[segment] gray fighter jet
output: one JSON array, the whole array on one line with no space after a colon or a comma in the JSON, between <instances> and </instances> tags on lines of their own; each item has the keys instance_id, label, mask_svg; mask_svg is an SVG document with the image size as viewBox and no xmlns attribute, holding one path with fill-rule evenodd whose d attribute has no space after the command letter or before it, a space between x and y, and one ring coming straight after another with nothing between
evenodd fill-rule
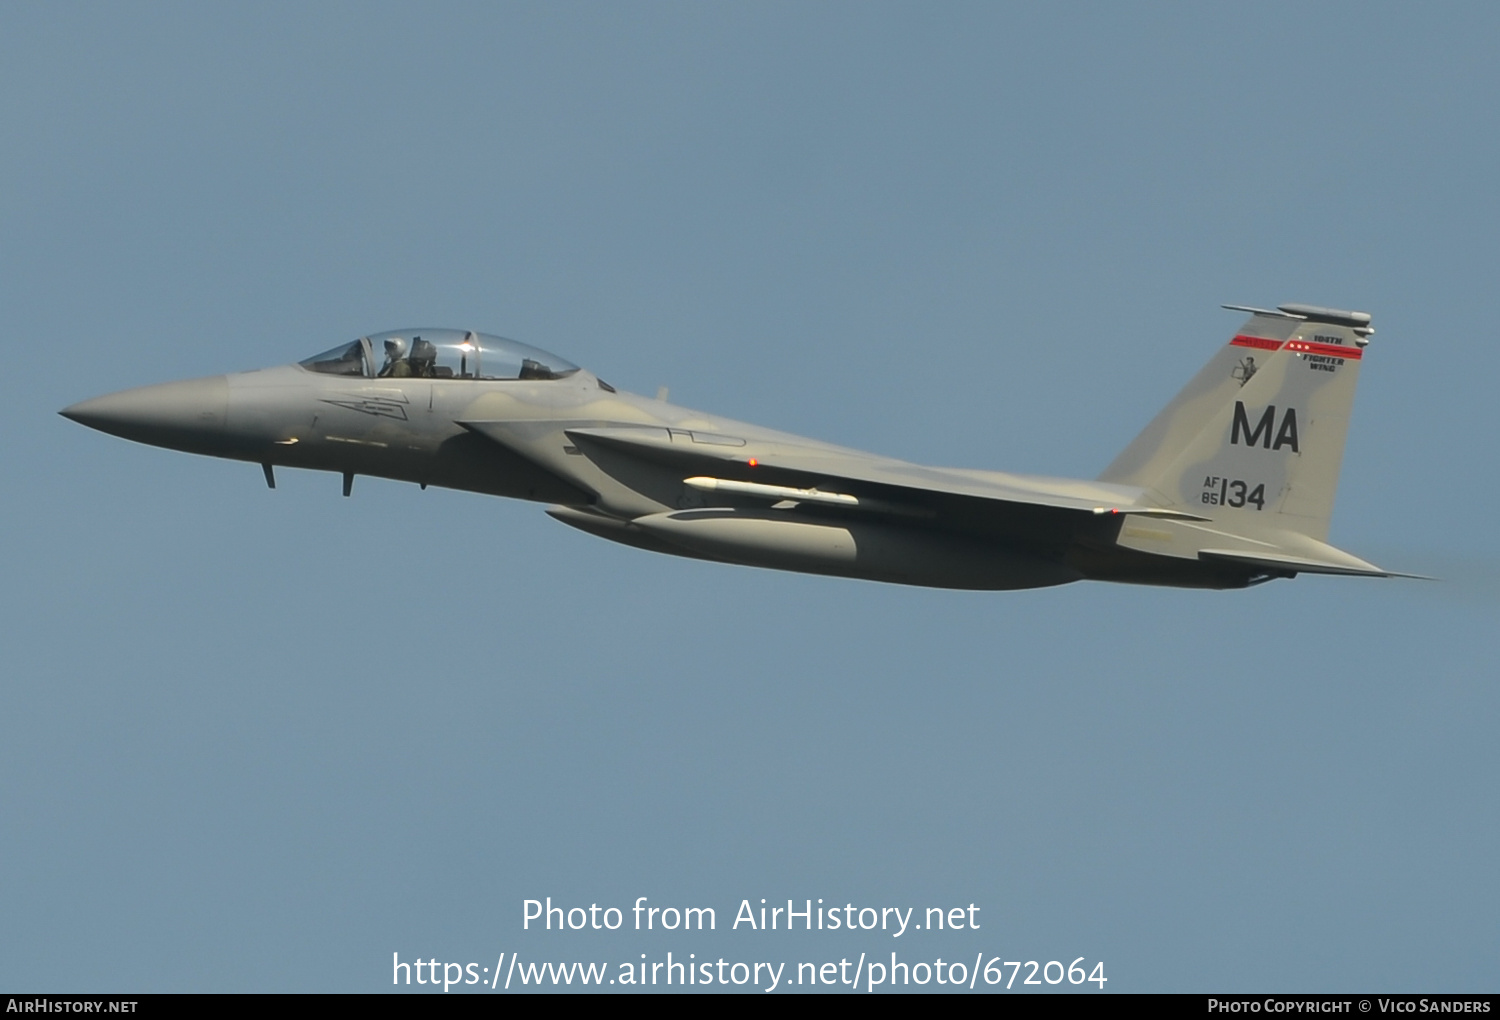
<instances>
[{"instance_id":1,"label":"gray fighter jet","mask_svg":"<svg viewBox=\"0 0 1500 1020\"><path fill-rule=\"evenodd\" d=\"M1367 313L1288 304L1273 310L1225 306L1251 315L1231 340L1094 482L924 466L817 442L619 391L586 370L526 344L472 331L418 328L364 336L293 365L133 389L77 403L60 413L84 425L146 444L258 463L273 489L276 465L341 473L346 497L359 474L549 503L552 517L596 536L653 551L723 562L925 586L997 590L1046 586L1087 579L1206 588L1237 588L1301 573L1396 576L1325 543L1357 378L1372 331Z\"/></svg>"}]
</instances>

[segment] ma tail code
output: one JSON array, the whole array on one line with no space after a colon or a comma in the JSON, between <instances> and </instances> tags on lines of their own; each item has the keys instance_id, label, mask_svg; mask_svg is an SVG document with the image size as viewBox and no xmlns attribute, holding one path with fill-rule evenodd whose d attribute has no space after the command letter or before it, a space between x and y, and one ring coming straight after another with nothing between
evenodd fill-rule
<instances>
[{"instance_id":1,"label":"ma tail code","mask_svg":"<svg viewBox=\"0 0 1500 1020\"><path fill-rule=\"evenodd\" d=\"M1267 449L1279 450L1284 446L1289 446L1292 452L1299 452L1297 422L1295 408L1287 408L1281 420L1279 428L1275 428L1273 442L1273 428L1276 416L1276 405L1268 405L1253 429L1243 402L1236 401L1233 419L1231 445L1241 444L1253 447L1259 445Z\"/></svg>"}]
</instances>

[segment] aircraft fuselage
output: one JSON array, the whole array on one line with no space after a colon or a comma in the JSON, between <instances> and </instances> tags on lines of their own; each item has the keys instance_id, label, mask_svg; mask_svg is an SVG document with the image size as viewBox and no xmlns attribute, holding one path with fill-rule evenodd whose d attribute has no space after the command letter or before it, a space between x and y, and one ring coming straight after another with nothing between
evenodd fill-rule
<instances>
[{"instance_id":1,"label":"aircraft fuselage","mask_svg":"<svg viewBox=\"0 0 1500 1020\"><path fill-rule=\"evenodd\" d=\"M289 366L137 388L74 404L61 414L91 427L143 443L260 464L273 488L275 468L302 468L342 474L346 496L359 475L548 503L555 519L603 538L658 552L757 566L937 587L996 589L1040 587L1086 578L1226 589L1306 571L1385 576L1384 572L1321 541L1322 520L1306 520L1309 488L1291 482L1309 443L1336 472L1343 439L1309 431L1302 442L1244 443L1252 412L1270 420L1276 404L1252 401L1259 389L1276 397L1288 422L1298 400L1314 410L1352 395L1352 375L1320 374L1308 385L1298 373L1296 343L1257 334L1251 342L1263 363L1249 371L1234 341L1110 468L1118 477L1087 481L918 465L812 440L618 391L586 370L524 344L472 332L431 330L378 334ZM1233 486L1257 494L1252 501L1210 499L1231 483L1207 471L1222 461L1235 471ZM1251 320L1263 334L1291 333L1268 311ZM1361 349L1351 345L1338 365L1357 362ZM1302 421L1336 420L1302 410Z\"/></svg>"}]
</instances>

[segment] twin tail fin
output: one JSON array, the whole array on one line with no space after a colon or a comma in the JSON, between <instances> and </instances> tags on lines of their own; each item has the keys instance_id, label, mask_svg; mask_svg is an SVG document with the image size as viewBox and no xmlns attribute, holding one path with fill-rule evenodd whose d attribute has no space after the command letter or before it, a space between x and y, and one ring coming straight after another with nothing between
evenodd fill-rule
<instances>
[{"instance_id":1,"label":"twin tail fin","mask_svg":"<svg viewBox=\"0 0 1500 1020\"><path fill-rule=\"evenodd\" d=\"M1326 541L1360 365L1372 332L1370 314L1288 303L1274 310L1224 306L1252 314L1230 341L1099 477L1101 481L1144 487L1148 503L1209 516L1232 530L1259 531L1270 528Z\"/></svg>"}]
</instances>

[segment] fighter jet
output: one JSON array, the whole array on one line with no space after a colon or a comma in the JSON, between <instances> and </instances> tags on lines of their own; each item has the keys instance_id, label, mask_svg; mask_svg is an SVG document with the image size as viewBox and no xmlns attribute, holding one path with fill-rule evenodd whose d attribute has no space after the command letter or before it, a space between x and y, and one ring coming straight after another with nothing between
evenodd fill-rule
<instances>
[{"instance_id":1,"label":"fighter jet","mask_svg":"<svg viewBox=\"0 0 1500 1020\"><path fill-rule=\"evenodd\" d=\"M347 497L358 474L547 503L551 517L595 536L652 551L727 563L931 587L998 590L1051 586L1083 579L1214 589L1239 588L1303 573L1397 577L1326 542L1358 373L1373 330L1369 313L1287 303L1275 309L1223 306L1251 315L1232 338L1094 481L918 465L747 424L621 391L565 359L515 341L469 330L413 329L371 334L287 366L137 388L73 404L59 413L76 422L141 443L260 464L272 489L276 466L337 472Z\"/></svg>"}]
</instances>

